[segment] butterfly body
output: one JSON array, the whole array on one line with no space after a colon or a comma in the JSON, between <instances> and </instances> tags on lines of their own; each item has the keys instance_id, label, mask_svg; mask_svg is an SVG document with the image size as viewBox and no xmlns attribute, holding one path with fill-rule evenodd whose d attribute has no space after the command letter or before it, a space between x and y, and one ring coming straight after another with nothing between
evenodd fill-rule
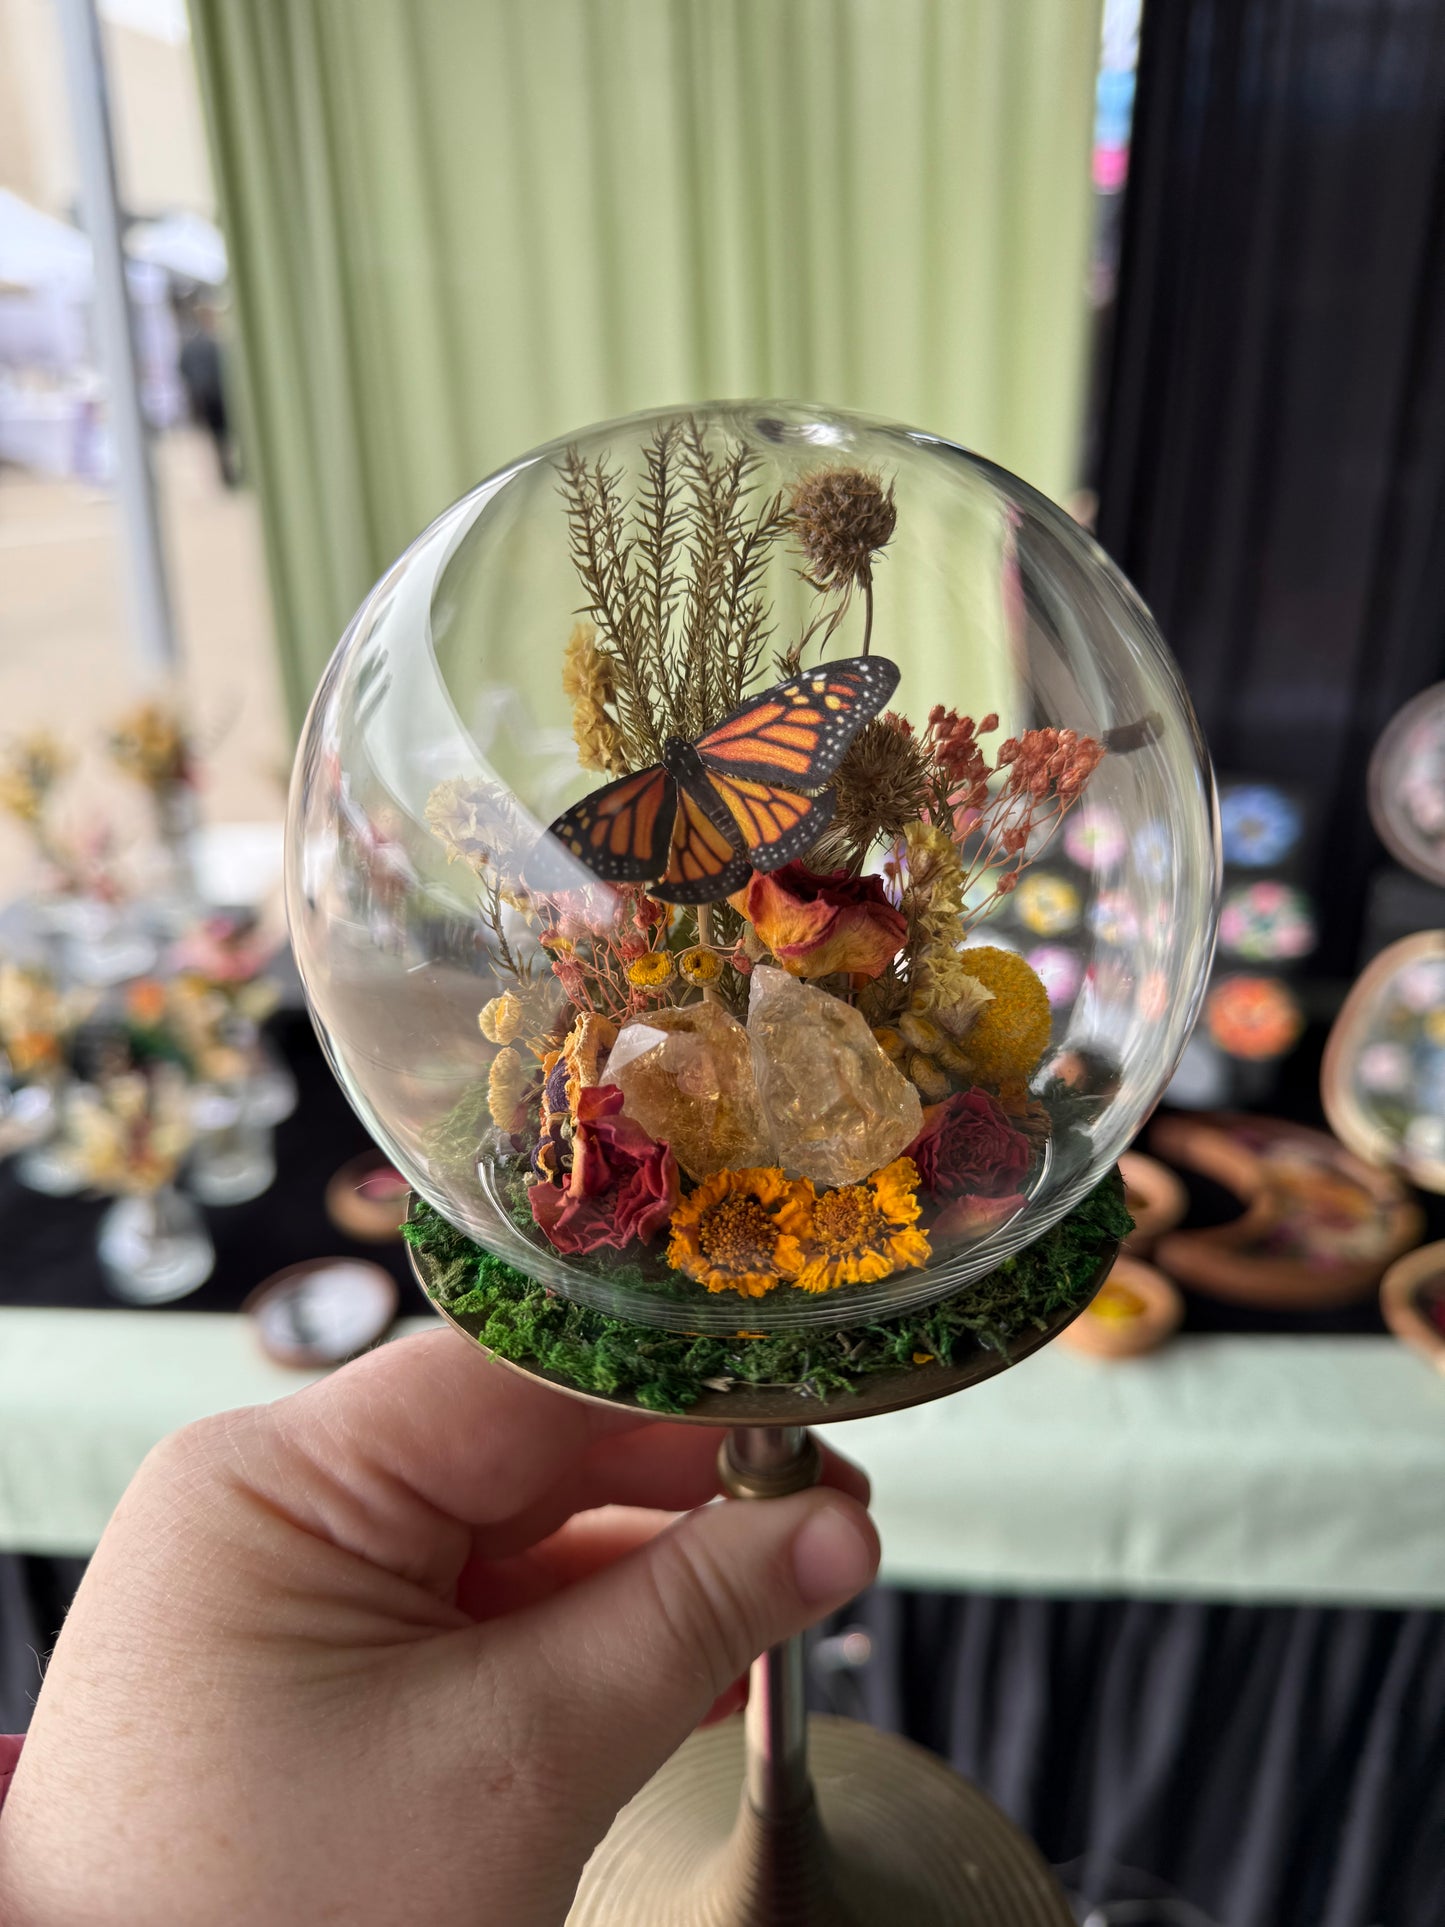
<instances>
[{"instance_id":1,"label":"butterfly body","mask_svg":"<svg viewBox=\"0 0 1445 1927\"><path fill-rule=\"evenodd\" d=\"M673 735L664 744L662 762L593 791L555 821L548 834L603 881L646 883L660 900L690 904L716 901L744 886L752 870L771 871L802 855L830 823L835 799L825 788L858 730L883 707L900 679L896 666L882 657L865 657L809 670L746 702L693 743Z\"/></svg>"}]
</instances>

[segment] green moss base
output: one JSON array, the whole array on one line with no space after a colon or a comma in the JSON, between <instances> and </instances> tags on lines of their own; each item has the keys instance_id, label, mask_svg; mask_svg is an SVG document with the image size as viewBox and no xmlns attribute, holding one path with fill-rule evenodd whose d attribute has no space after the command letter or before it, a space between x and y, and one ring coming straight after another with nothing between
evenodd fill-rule
<instances>
[{"instance_id":1,"label":"green moss base","mask_svg":"<svg viewBox=\"0 0 1445 1927\"><path fill-rule=\"evenodd\" d=\"M1033 1244L943 1302L844 1330L763 1336L752 1340L671 1332L608 1316L557 1296L464 1236L429 1206L416 1200L403 1235L425 1257L428 1293L442 1308L477 1325L478 1343L506 1360L535 1364L584 1390L609 1396L628 1395L650 1411L683 1412L707 1390L726 1390L735 1385L795 1387L820 1398L852 1390L873 1373L908 1367L924 1357L957 1364L971 1348L989 1347L1008 1357L1015 1342L1079 1306L1092 1288L1101 1254L1133 1227L1116 1169L1070 1214Z\"/></svg>"}]
</instances>

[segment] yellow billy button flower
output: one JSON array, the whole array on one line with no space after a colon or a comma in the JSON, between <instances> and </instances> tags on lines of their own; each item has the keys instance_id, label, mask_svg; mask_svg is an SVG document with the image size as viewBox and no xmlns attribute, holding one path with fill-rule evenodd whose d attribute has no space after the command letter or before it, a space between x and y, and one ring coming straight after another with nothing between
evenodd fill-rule
<instances>
[{"instance_id":1,"label":"yellow billy button flower","mask_svg":"<svg viewBox=\"0 0 1445 1927\"><path fill-rule=\"evenodd\" d=\"M734 1291L749 1297L762 1297L781 1281L793 1278L803 1263L798 1231L808 1218L810 1186L788 1179L775 1166L718 1172L704 1180L673 1212L667 1262L713 1292Z\"/></svg>"},{"instance_id":2,"label":"yellow billy button flower","mask_svg":"<svg viewBox=\"0 0 1445 1927\"><path fill-rule=\"evenodd\" d=\"M932 1254L928 1237L917 1225L920 1209L916 1193L920 1175L910 1159L902 1156L861 1183L813 1195L802 1237L804 1260L792 1283L802 1290L819 1293L847 1284L876 1282L901 1269L923 1266Z\"/></svg>"},{"instance_id":3,"label":"yellow billy button flower","mask_svg":"<svg viewBox=\"0 0 1445 1927\"><path fill-rule=\"evenodd\" d=\"M677 959L677 967L684 980L692 985L705 987L716 983L722 974L723 960L718 953L705 947L696 946L682 952Z\"/></svg>"},{"instance_id":4,"label":"yellow billy button flower","mask_svg":"<svg viewBox=\"0 0 1445 1927\"><path fill-rule=\"evenodd\" d=\"M1052 1017L1047 992L1040 978L1021 955L992 946L977 946L958 952L958 960L967 974L992 994L957 1047L974 1081L990 1089L1022 1095L1050 1040Z\"/></svg>"},{"instance_id":5,"label":"yellow billy button flower","mask_svg":"<svg viewBox=\"0 0 1445 1927\"><path fill-rule=\"evenodd\" d=\"M627 976L630 983L639 988L653 989L662 987L672 978L674 966L671 954L667 950L659 949L646 952L627 966Z\"/></svg>"}]
</instances>

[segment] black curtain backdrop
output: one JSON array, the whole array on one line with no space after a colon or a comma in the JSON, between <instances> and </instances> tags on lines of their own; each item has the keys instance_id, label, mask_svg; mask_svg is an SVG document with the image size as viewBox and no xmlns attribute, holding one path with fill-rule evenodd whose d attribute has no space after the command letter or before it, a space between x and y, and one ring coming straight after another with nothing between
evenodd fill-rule
<instances>
[{"instance_id":1,"label":"black curtain backdrop","mask_svg":"<svg viewBox=\"0 0 1445 1927\"><path fill-rule=\"evenodd\" d=\"M1218 767L1304 785L1320 826L1314 883L1323 918L1321 971L1344 975L1356 968L1367 880L1382 858L1365 813L1365 765L1374 740L1399 704L1445 674L1445 4L1440 0L1147 0L1108 389L1098 435L1099 537L1149 602L1182 666Z\"/></svg>"},{"instance_id":2,"label":"black curtain backdrop","mask_svg":"<svg viewBox=\"0 0 1445 1927\"><path fill-rule=\"evenodd\" d=\"M1089 1927L1437 1927L1445 1920L1445 1614L1308 1607L1259 1608L1206 1603L965 1596L877 1588L838 1617L812 1649L810 1698L817 1708L866 1719L930 1747L991 1793L1057 1867ZM0 1732L26 1727L47 1653L84 1567L82 1561L0 1557ZM861 1665L839 1665L843 1630L866 1629L872 1653Z\"/></svg>"},{"instance_id":3,"label":"black curtain backdrop","mask_svg":"<svg viewBox=\"0 0 1445 1927\"><path fill-rule=\"evenodd\" d=\"M1060 1869L1082 1918L1155 1927L1198 1920L1177 1907L1136 1911L1109 1903L1177 1897L1222 1927L1437 1927L1445 1918L1445 1614L1118 1600L1059 1600L903 1592L878 1588L834 1624L867 1629L873 1656L844 1683L814 1655L815 1700L925 1743L990 1792Z\"/></svg>"}]
</instances>

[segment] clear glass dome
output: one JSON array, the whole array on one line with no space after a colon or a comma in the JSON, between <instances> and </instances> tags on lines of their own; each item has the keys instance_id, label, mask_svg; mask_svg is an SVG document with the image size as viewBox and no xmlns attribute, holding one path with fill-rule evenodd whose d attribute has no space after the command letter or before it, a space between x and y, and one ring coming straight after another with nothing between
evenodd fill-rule
<instances>
[{"instance_id":1,"label":"clear glass dome","mask_svg":"<svg viewBox=\"0 0 1445 1927\"><path fill-rule=\"evenodd\" d=\"M1073 520L1016 478L936 436L792 404L750 403L632 417L541 449L487 480L438 518L379 582L351 624L316 694L296 763L288 830L288 907L297 962L335 1071L377 1141L422 1197L483 1246L573 1300L672 1330L755 1332L845 1324L944 1297L1036 1238L1081 1199L1127 1146L1165 1087L1194 1022L1211 955L1219 875L1210 763L1172 661L1132 589ZM1029 961L1045 891L1014 895L1038 858L1050 900L1053 998Z\"/></svg>"}]
</instances>

